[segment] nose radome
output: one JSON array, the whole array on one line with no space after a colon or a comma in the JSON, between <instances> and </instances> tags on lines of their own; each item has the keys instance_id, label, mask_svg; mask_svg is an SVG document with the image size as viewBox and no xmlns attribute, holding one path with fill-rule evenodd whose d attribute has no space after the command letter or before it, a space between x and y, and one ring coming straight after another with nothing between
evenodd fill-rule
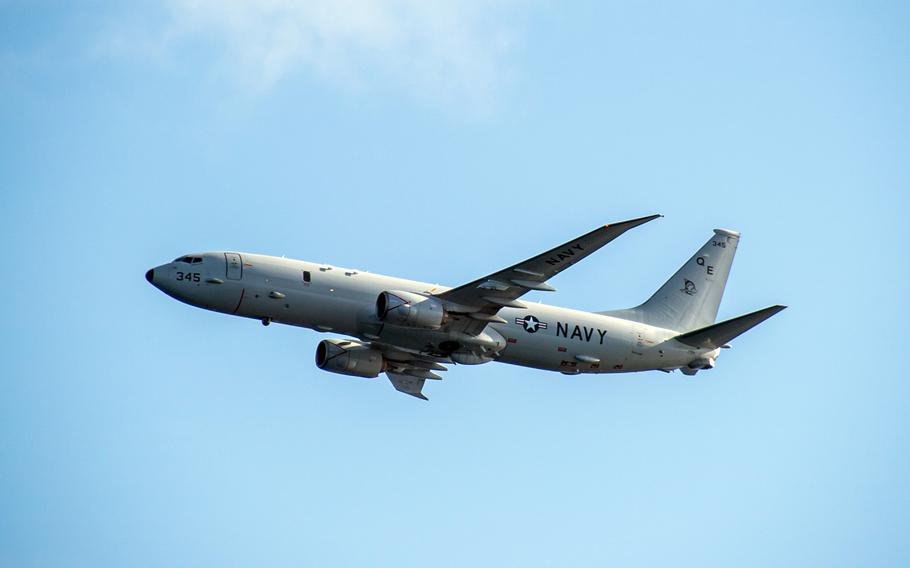
<instances>
[{"instance_id":1,"label":"nose radome","mask_svg":"<svg viewBox=\"0 0 910 568\"><path fill-rule=\"evenodd\" d=\"M145 275L146 279L149 283L154 283L154 269L149 269L146 273Z\"/></svg>"}]
</instances>

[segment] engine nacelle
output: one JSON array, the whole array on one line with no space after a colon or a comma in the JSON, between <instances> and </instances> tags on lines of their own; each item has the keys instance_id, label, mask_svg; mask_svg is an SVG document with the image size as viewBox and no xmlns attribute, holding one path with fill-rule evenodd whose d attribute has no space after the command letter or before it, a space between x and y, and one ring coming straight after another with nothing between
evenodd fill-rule
<instances>
[{"instance_id":1,"label":"engine nacelle","mask_svg":"<svg viewBox=\"0 0 910 568\"><path fill-rule=\"evenodd\" d=\"M316 366L323 370L336 373L367 378L377 377L384 367L384 360L380 352L367 345L356 341L337 339L328 339L320 342L317 347L316 354Z\"/></svg>"},{"instance_id":2,"label":"engine nacelle","mask_svg":"<svg viewBox=\"0 0 910 568\"><path fill-rule=\"evenodd\" d=\"M376 303L376 314L380 321L396 325L415 327L434 330L441 328L445 320L446 314L442 302L435 298L411 292L399 291L384 291L378 297Z\"/></svg>"},{"instance_id":3,"label":"engine nacelle","mask_svg":"<svg viewBox=\"0 0 910 568\"><path fill-rule=\"evenodd\" d=\"M715 365L715 359L712 357L702 357L692 361L688 364L688 368L693 369L713 369Z\"/></svg>"}]
</instances>

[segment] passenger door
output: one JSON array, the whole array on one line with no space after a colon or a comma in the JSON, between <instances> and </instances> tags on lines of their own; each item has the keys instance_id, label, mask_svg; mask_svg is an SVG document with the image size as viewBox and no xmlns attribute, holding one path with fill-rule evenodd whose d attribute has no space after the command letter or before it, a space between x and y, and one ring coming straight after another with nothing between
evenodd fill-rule
<instances>
[{"instance_id":1,"label":"passenger door","mask_svg":"<svg viewBox=\"0 0 910 568\"><path fill-rule=\"evenodd\" d=\"M226 278L230 280L240 280L242 277L242 259L240 255L236 253L225 253L226 265Z\"/></svg>"}]
</instances>

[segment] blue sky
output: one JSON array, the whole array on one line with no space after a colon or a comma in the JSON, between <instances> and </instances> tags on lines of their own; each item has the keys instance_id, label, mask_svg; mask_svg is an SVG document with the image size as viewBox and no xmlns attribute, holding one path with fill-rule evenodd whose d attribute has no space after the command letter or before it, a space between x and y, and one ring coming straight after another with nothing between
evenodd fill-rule
<instances>
[{"instance_id":1,"label":"blue sky","mask_svg":"<svg viewBox=\"0 0 910 568\"><path fill-rule=\"evenodd\" d=\"M899 363L910 266L905 244L910 167L910 10L901 2L580 3L532 2L222 2L0 2L0 174L4 285L0 387L0 566L412 566L515 565L538 566L904 566L910 563L908 381ZM311 362L321 334L208 313L172 301L144 282L144 270L186 252L230 248L289 256L454 285L496 270L598 225L657 212L667 217L633 231L552 282L560 291L534 300L593 310L633 306L651 294L719 225L744 233L719 317L783 302L791 308L737 340L713 369L694 378L656 373L574 378L504 365L456 368L428 388L430 404L399 395L386 383L323 374Z\"/></svg>"}]
</instances>

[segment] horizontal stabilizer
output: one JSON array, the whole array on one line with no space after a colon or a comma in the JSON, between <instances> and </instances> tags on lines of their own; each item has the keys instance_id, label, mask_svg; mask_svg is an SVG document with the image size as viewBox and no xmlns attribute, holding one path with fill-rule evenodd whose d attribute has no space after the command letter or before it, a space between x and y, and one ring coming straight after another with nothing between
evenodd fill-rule
<instances>
[{"instance_id":1,"label":"horizontal stabilizer","mask_svg":"<svg viewBox=\"0 0 910 568\"><path fill-rule=\"evenodd\" d=\"M692 331L676 336L676 340L693 347L704 349L714 349L722 347L728 342L786 308L786 306L776 305L741 316Z\"/></svg>"}]
</instances>

